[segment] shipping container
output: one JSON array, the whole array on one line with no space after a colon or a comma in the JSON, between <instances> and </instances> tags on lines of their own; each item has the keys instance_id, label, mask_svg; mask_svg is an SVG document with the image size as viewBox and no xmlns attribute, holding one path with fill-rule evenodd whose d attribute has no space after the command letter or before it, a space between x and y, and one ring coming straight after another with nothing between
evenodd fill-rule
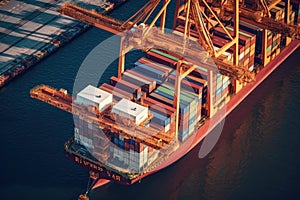
<instances>
[{"instance_id":1,"label":"shipping container","mask_svg":"<svg viewBox=\"0 0 300 200\"><path fill-rule=\"evenodd\" d=\"M113 86L106 83L102 84L99 88L106 88L111 90L113 95L116 93L123 95L127 98L125 99L129 99L132 100L133 98L133 94L118 88Z\"/></svg>"},{"instance_id":2,"label":"shipping container","mask_svg":"<svg viewBox=\"0 0 300 200\"><path fill-rule=\"evenodd\" d=\"M138 86L128 82L116 77L112 76L110 79L110 81L111 85L115 86L117 88L121 89L125 91L133 94L135 98L140 99L140 98L142 95L141 88Z\"/></svg>"},{"instance_id":3,"label":"shipping container","mask_svg":"<svg viewBox=\"0 0 300 200\"><path fill-rule=\"evenodd\" d=\"M168 116L168 115L156 112L155 110L150 108L151 113L153 114L153 118L150 120L161 125L166 126L170 124L170 116Z\"/></svg>"},{"instance_id":4,"label":"shipping container","mask_svg":"<svg viewBox=\"0 0 300 200\"><path fill-rule=\"evenodd\" d=\"M122 76L122 80L124 80L128 82L138 86L141 87L142 91L146 92L147 94L153 91L156 88L152 87L152 86L150 82L146 80L144 80L127 72L124 72Z\"/></svg>"},{"instance_id":5,"label":"shipping container","mask_svg":"<svg viewBox=\"0 0 300 200\"><path fill-rule=\"evenodd\" d=\"M147 57L151 59L152 60L165 65L169 66L173 68L175 68L177 64L177 61L174 60L167 57L161 55L157 53L150 51L147 52Z\"/></svg>"},{"instance_id":6,"label":"shipping container","mask_svg":"<svg viewBox=\"0 0 300 200\"><path fill-rule=\"evenodd\" d=\"M131 70L126 70L126 72L134 76L138 77L151 83L151 87L154 88L156 88L156 81L153 79L149 77L143 75L139 73L135 72Z\"/></svg>"},{"instance_id":7,"label":"shipping container","mask_svg":"<svg viewBox=\"0 0 300 200\"><path fill-rule=\"evenodd\" d=\"M175 69L173 69L168 66L158 63L144 57L141 58L137 61L144 64L152 65L157 67L166 72L167 74L174 70Z\"/></svg>"}]
</instances>

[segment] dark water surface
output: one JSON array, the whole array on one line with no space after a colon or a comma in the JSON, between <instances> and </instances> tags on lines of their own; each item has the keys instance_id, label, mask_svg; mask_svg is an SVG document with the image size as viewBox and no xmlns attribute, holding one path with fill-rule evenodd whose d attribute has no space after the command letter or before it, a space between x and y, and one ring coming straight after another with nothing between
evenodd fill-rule
<instances>
[{"instance_id":1,"label":"dark water surface","mask_svg":"<svg viewBox=\"0 0 300 200\"><path fill-rule=\"evenodd\" d=\"M110 184L92 191L90 195L92 199L148 199L295 199L299 198L300 168L299 152L300 144L300 63L300 49L298 49L244 101L228 116L220 139L211 153L203 159L198 158L199 145L177 163L151 176L132 186L122 186L114 184ZM76 199L78 194L84 192L86 187L88 174L84 169L68 160L64 155L63 150L64 142L73 136L73 120L71 115L29 97L29 92L31 88L39 84L47 84L58 88L62 87L72 91L73 83L78 69L85 57L97 44L110 36L110 34L96 29L92 29L61 49L53 55L33 68L27 73L14 81L0 91L0 124L1 142L0 199L30 199L61 200Z\"/></svg>"}]
</instances>

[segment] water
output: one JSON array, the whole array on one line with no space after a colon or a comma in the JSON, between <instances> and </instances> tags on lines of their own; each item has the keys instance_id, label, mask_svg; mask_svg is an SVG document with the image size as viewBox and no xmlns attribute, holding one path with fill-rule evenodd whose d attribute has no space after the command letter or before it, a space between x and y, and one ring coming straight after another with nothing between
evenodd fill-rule
<instances>
[{"instance_id":1,"label":"water","mask_svg":"<svg viewBox=\"0 0 300 200\"><path fill-rule=\"evenodd\" d=\"M298 129L300 120L300 67L299 62L300 48L290 57L242 103L226 119L226 123L220 139L211 153L203 159L198 158L199 145L177 163L157 173L142 180L140 184L129 186L122 186L114 184L109 184L90 193L91 199L122 199L128 197L132 199L269 199L296 199L298 192L300 163L298 154L300 143L300 138ZM76 199L78 194L84 192L87 182L88 172L73 163L64 156L63 149L64 142L73 136L73 123L71 115L39 101L29 98L30 89L39 84L47 84L58 88L62 87L71 91L78 68L85 57L97 44L111 35L101 30L92 29L42 62L14 81L0 91L1 163L0 180L0 189L1 199L34 199L57 200Z\"/></svg>"}]
</instances>

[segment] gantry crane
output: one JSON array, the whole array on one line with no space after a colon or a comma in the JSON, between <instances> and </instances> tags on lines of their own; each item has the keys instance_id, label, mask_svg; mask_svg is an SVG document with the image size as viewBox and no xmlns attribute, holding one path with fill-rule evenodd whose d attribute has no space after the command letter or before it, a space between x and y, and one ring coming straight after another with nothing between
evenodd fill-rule
<instances>
[{"instance_id":1,"label":"gantry crane","mask_svg":"<svg viewBox=\"0 0 300 200\"><path fill-rule=\"evenodd\" d=\"M251 5L253 6L249 8L245 6L245 2L250 0L243 0L241 6L239 7L240 17L242 20L250 22L255 22L256 25L264 29L267 29L275 33L281 34L285 36L297 39L300 39L300 27L295 25L291 24L289 19L290 15L291 0L286 0L285 11L285 15L284 22L278 21L272 18L271 17L270 10L276 6L282 0L274 0L269 4L264 0L252 0ZM234 10L232 6L234 0L220 0L224 3L214 4L215 7L219 7L223 12L221 12L221 18L225 17L229 15L231 16L234 14Z\"/></svg>"},{"instance_id":2,"label":"gantry crane","mask_svg":"<svg viewBox=\"0 0 300 200\"><path fill-rule=\"evenodd\" d=\"M205 0L197 1L199 0L189 0L185 1L177 0L177 8L184 7L185 11L190 13L186 15L186 28L184 36L184 41L179 45L186 47L186 38L190 37L187 33L190 22L193 21L196 26L199 36L198 42L208 51L219 68L209 68L212 70L221 72L221 73L239 80L242 82L248 82L253 80L254 75L252 74L246 69L238 65L238 22L235 28L235 37L233 38L224 27L214 12ZM158 5L161 0L151 0L126 21L122 22L108 16L100 14L94 11L87 10L76 5L69 3L64 4L58 11L66 15L88 23L94 25L94 26L116 34L123 34L131 30L137 23L146 24L146 26L142 26L144 29L141 40L147 40L149 46L159 46L159 42L156 40L152 40L152 45L148 36L149 28L153 27L160 17L160 25L161 33L164 33L166 10L170 0L162 0L162 6L157 14L149 24L146 23L150 16ZM206 7L228 35L231 41L219 50L215 51L207 28L206 27L204 19L209 21L208 17L201 8L199 2L204 3ZM227 63L218 58L221 54L235 44L234 63ZM125 39L121 39L121 47L119 61L119 77L121 76L124 70L124 54L134 47L129 45L125 51L123 45ZM235 8L237 8L235 14L235 20L238 21L238 11L239 5L237 0L236 3ZM172 39L170 41L170 47L174 46ZM196 58L202 56L196 54ZM175 18L180 16L178 14ZM164 37L168 36L161 36Z\"/></svg>"}]
</instances>

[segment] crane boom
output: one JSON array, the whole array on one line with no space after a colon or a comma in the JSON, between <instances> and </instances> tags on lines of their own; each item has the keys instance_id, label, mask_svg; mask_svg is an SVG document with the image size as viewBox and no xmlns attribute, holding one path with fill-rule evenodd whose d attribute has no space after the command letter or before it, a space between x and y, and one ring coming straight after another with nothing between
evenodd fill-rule
<instances>
[{"instance_id":1,"label":"crane boom","mask_svg":"<svg viewBox=\"0 0 300 200\"><path fill-rule=\"evenodd\" d=\"M118 34L128 32L137 22L145 23L158 5L161 0L152 0L148 2L140 9L128 19L124 22L102 14L82 8L80 6L70 3L65 3L58 11L63 14L85 22L97 27L115 34ZM208 18L200 7L199 1L191 0L186 5L188 9L190 9L191 16L187 16L188 20L194 22L199 35L198 41L209 53L219 68L214 70L218 70L223 74L235 78L239 80L248 82L254 78L247 69L243 69L243 67L236 65L232 65L232 63L226 63L217 57L229 48L237 43L238 39L236 38L233 39L230 35L228 36L233 40L216 52L212 43L208 29L205 25L204 18L207 20ZM152 40L148 30L144 29L142 36L138 39L141 41L147 41L147 44L153 47L158 47L167 46L171 49L174 47L182 49L182 42L179 44L174 46L174 42L172 39L168 40L168 36L163 33L157 35ZM205 0L202 0L216 19L217 17L209 7ZM125 52L134 47L137 48L137 46L132 45L127 47ZM158 18L158 14L150 25L152 27ZM165 5L159 13L163 13L167 5ZM221 24L222 28L229 34L223 25ZM195 54L191 50L189 55ZM123 70L119 70L119 75L121 74ZM118 64L124 65L124 61ZM198 58L200 52L197 52ZM134 40L138 40L137 36ZM184 45L187 41L183 41ZM120 69L124 69L121 65ZM221 22L217 19L220 24Z\"/></svg>"},{"instance_id":2,"label":"crane boom","mask_svg":"<svg viewBox=\"0 0 300 200\"><path fill-rule=\"evenodd\" d=\"M281 34L284 36L290 37L296 39L300 39L300 27L295 25L276 20L270 17L270 15L265 13L269 13L269 10L275 6L280 1L276 0L271 3L271 4L267 5L265 1L266 0L256 0L259 2L264 5L262 6L265 9L262 11L257 11L249 9L250 8L240 7L239 10L240 18L244 21L254 23L261 28L271 30L272 32ZM229 3L222 8L230 15L233 16L234 12L232 5Z\"/></svg>"}]
</instances>

